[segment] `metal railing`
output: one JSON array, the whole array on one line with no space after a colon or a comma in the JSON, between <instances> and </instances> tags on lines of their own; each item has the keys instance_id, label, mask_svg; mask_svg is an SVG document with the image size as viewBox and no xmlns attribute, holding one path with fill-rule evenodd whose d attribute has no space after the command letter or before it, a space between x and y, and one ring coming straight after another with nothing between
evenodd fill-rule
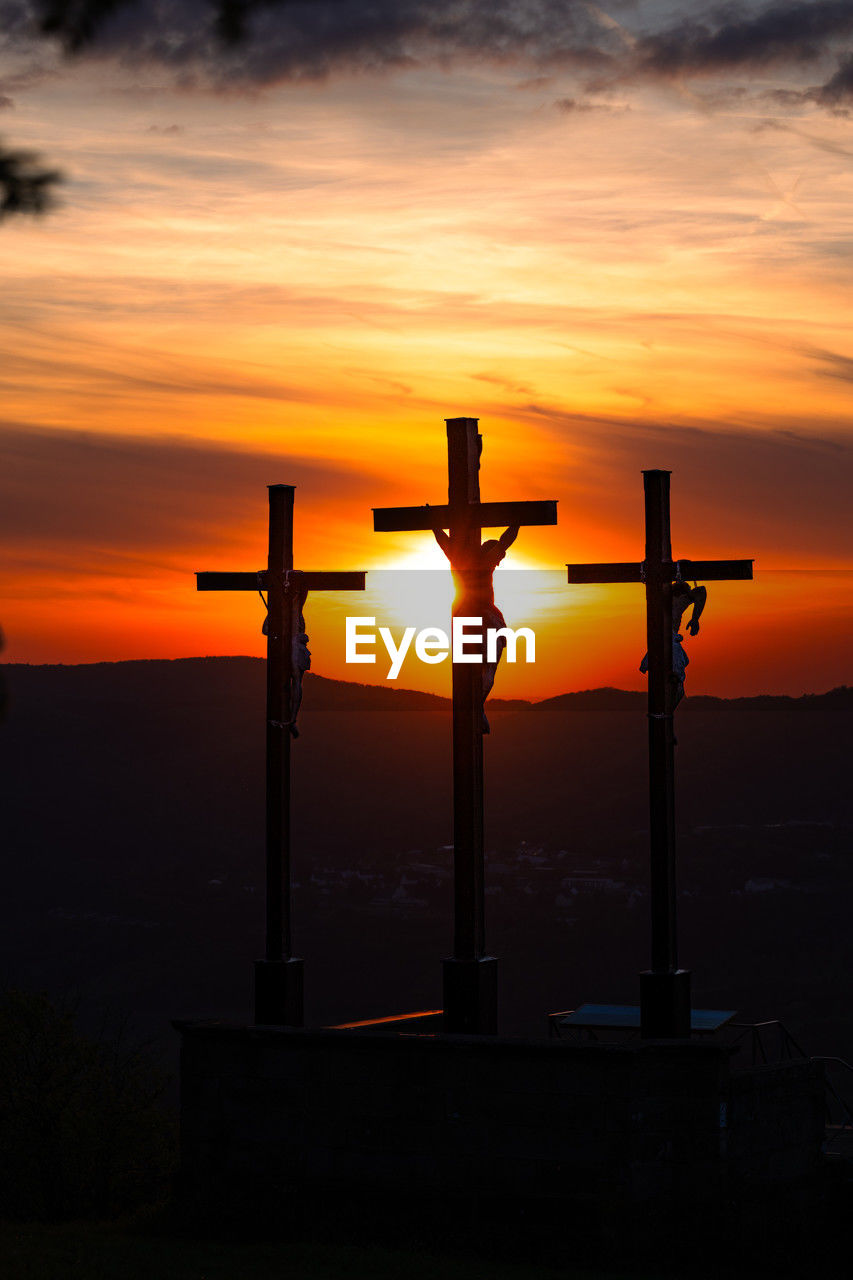
<instances>
[{"instance_id":1,"label":"metal railing","mask_svg":"<svg viewBox=\"0 0 853 1280\"><path fill-rule=\"evenodd\" d=\"M723 1029L723 1033L736 1033L731 1036L721 1034L721 1038L736 1052L743 1048L749 1048L750 1066L768 1066L783 1062L798 1060L808 1061L810 1057L782 1023L777 1020L769 1020L757 1023L731 1023Z\"/></svg>"},{"instance_id":2,"label":"metal railing","mask_svg":"<svg viewBox=\"0 0 853 1280\"><path fill-rule=\"evenodd\" d=\"M845 1072L848 1084L853 1085L853 1065L840 1057L816 1055L811 1060L824 1063L825 1073L826 1124L826 1138L823 1151L828 1154L838 1154L837 1150L832 1150L842 1141L845 1134L853 1133L853 1109L830 1078L830 1072L825 1068L831 1068Z\"/></svg>"},{"instance_id":3,"label":"metal railing","mask_svg":"<svg viewBox=\"0 0 853 1280\"><path fill-rule=\"evenodd\" d=\"M834 1156L841 1154L838 1150L846 1135L853 1137L853 1101L847 1101L853 1098L853 1064L837 1056L810 1055L779 1020L768 1020L757 1023L730 1023L719 1030L712 1039L729 1046L733 1055L745 1051L750 1067L772 1066L780 1063L797 1061L822 1063L824 1067L825 1095L825 1137L824 1152ZM562 1021L571 1010L548 1015L548 1037L555 1039L569 1038L590 1041L608 1040L618 1042L635 1041L639 1036L639 1029L621 1027L573 1028L563 1026ZM842 1074L850 1092L843 1091L837 1077Z\"/></svg>"}]
</instances>

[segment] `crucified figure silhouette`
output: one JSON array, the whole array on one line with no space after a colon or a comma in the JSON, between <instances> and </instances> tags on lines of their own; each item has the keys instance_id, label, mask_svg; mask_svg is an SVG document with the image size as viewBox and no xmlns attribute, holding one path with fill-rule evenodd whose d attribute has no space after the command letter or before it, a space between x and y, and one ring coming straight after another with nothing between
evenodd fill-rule
<instances>
[{"instance_id":1,"label":"crucified figure silhouette","mask_svg":"<svg viewBox=\"0 0 853 1280\"><path fill-rule=\"evenodd\" d=\"M506 622L494 599L493 573L518 535L520 526L516 524L507 528L499 539L490 539L477 546L455 548L449 535L442 530L432 530L437 542L450 562L456 593L453 605L453 616L482 618L481 645L485 660L486 646L486 632L490 629L504 629ZM497 641L497 654L494 662L482 661L482 699L484 704L493 686L499 661L506 646L506 639L502 634ZM483 709L482 720L482 733L490 733L490 727Z\"/></svg>"},{"instance_id":2,"label":"crucified figure silhouette","mask_svg":"<svg viewBox=\"0 0 853 1280\"><path fill-rule=\"evenodd\" d=\"M676 582L672 589L672 679L675 687L674 691L673 708L678 705L684 696L684 682L689 659L681 643L683 637L680 633L681 621L688 607L692 605L692 611L686 627L692 637L699 633L699 618L704 609L707 598L706 587L696 585L692 590L686 582ZM643 658L639 669L644 675L648 670L648 653Z\"/></svg>"},{"instance_id":3,"label":"crucified figure silhouette","mask_svg":"<svg viewBox=\"0 0 853 1280\"><path fill-rule=\"evenodd\" d=\"M290 710L291 718L285 726L293 738L300 737L296 722L302 699L302 686L304 673L311 668L311 655L307 646L309 638L305 631L304 609L308 593L307 588L300 588L291 596L291 606L292 612L290 682ZM269 615L261 628L264 635L269 634Z\"/></svg>"}]
</instances>

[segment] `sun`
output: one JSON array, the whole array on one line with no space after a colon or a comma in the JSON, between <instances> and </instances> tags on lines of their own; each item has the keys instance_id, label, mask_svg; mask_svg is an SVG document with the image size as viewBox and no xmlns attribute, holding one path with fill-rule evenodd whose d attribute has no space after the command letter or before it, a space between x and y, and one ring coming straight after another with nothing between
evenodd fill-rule
<instances>
[{"instance_id":1,"label":"sun","mask_svg":"<svg viewBox=\"0 0 853 1280\"><path fill-rule=\"evenodd\" d=\"M389 623L396 626L433 627L447 628L451 614L454 595L454 584L446 557L434 540L426 540L406 553L389 556L379 567L368 574L365 602L376 615L378 625ZM557 588L565 605L565 590L561 575L540 568L512 547L505 560L496 570L494 580L495 600L510 625L528 624L553 610L554 592Z\"/></svg>"},{"instance_id":2,"label":"sun","mask_svg":"<svg viewBox=\"0 0 853 1280\"><path fill-rule=\"evenodd\" d=\"M419 630L428 627L446 627L451 615L454 587L447 560L437 544L431 539L405 553L389 556L379 567L368 572L364 603L376 616L378 625L413 626Z\"/></svg>"}]
</instances>

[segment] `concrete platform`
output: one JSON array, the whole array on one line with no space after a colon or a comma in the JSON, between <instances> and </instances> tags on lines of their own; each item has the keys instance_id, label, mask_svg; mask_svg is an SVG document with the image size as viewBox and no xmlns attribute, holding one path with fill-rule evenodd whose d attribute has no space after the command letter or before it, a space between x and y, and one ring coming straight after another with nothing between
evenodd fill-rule
<instances>
[{"instance_id":1,"label":"concrete platform","mask_svg":"<svg viewBox=\"0 0 853 1280\"><path fill-rule=\"evenodd\" d=\"M478 1198L516 1205L549 1205L604 1220L632 1208L642 1213L656 1203L701 1205L703 1213L766 1188L806 1184L819 1170L824 1129L822 1068L808 1059L735 1071L727 1047L705 1042L630 1042L621 1045L461 1036L369 1026L319 1030L235 1026L214 1022L176 1023L181 1036L182 1191L186 1204L202 1214L240 1218L244 1214L273 1212L291 1198L332 1188L360 1197L406 1196L411 1202Z\"/></svg>"}]
</instances>

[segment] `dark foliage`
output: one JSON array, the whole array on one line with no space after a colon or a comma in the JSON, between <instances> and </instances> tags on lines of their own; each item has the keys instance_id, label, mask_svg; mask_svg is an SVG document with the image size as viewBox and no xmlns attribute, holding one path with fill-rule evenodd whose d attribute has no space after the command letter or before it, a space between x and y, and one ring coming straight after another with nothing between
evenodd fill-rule
<instances>
[{"instance_id":1,"label":"dark foliage","mask_svg":"<svg viewBox=\"0 0 853 1280\"><path fill-rule=\"evenodd\" d=\"M57 170L42 167L39 156L34 152L19 150L9 150L0 143L0 220L11 215L20 214L39 215L52 208L55 204L54 189L63 179L62 174Z\"/></svg>"},{"instance_id":2,"label":"dark foliage","mask_svg":"<svg viewBox=\"0 0 853 1280\"><path fill-rule=\"evenodd\" d=\"M0 997L0 1219L57 1221L83 1217L110 1218L162 1197L174 1158L174 1124L159 1104L166 1081L141 1050L128 1046L120 1032L96 1041L80 1036L69 1011L56 1007L46 996L11 989Z\"/></svg>"}]
</instances>

